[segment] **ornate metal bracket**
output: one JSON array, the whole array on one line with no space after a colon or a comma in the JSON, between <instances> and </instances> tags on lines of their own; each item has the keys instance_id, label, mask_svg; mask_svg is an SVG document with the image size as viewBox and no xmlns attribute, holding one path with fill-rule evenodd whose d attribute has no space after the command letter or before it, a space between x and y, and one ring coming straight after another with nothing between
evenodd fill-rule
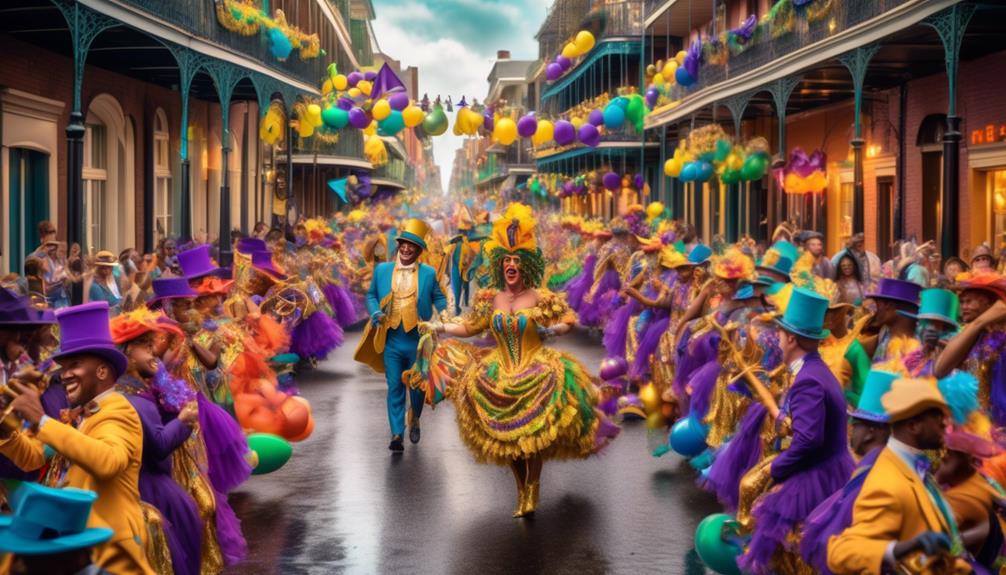
<instances>
[{"instance_id":1,"label":"ornate metal bracket","mask_svg":"<svg viewBox=\"0 0 1006 575\"><path fill-rule=\"evenodd\" d=\"M975 4L956 4L955 5L923 20L923 24L930 26L938 33L944 46L946 71L948 79L949 91L948 116L956 116L956 99L957 77L961 44L968 25L977 8Z\"/></svg>"},{"instance_id":2,"label":"ornate metal bracket","mask_svg":"<svg viewBox=\"0 0 1006 575\"><path fill-rule=\"evenodd\" d=\"M94 39L104 31L120 25L118 21L85 6L74 0L53 0L54 4L66 20L71 36L73 47L74 69L72 115L79 115L81 111L81 94L84 70L89 49Z\"/></svg>"},{"instance_id":3,"label":"ornate metal bracket","mask_svg":"<svg viewBox=\"0 0 1006 575\"><path fill-rule=\"evenodd\" d=\"M229 109L235 87L248 74L245 70L225 61L219 60L211 60L204 64L204 68L214 82L220 103L222 119L222 144L225 149L229 149L230 145L229 130Z\"/></svg>"},{"instance_id":4,"label":"ornate metal bracket","mask_svg":"<svg viewBox=\"0 0 1006 575\"><path fill-rule=\"evenodd\" d=\"M732 118L734 123L735 137L740 138L741 124L743 115L755 92L750 91L733 96L722 100L722 104L731 112Z\"/></svg>"},{"instance_id":5,"label":"ornate metal bracket","mask_svg":"<svg viewBox=\"0 0 1006 575\"><path fill-rule=\"evenodd\" d=\"M839 61L848 69L852 77L854 86L854 104L855 108L854 119L854 140L861 140L861 115L863 86L870 61L880 48L879 44L870 44L859 47L854 50L839 57Z\"/></svg>"}]
</instances>

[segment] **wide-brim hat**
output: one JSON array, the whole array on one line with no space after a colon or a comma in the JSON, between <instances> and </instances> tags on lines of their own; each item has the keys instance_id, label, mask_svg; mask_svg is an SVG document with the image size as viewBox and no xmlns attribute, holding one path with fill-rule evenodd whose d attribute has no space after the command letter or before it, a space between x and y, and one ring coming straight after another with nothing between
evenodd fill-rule
<instances>
[{"instance_id":1,"label":"wide-brim hat","mask_svg":"<svg viewBox=\"0 0 1006 575\"><path fill-rule=\"evenodd\" d=\"M425 221L414 218L407 220L395 239L398 241L407 241L416 245L425 251L427 248L426 238L429 233L429 226Z\"/></svg>"},{"instance_id":2,"label":"wide-brim hat","mask_svg":"<svg viewBox=\"0 0 1006 575\"><path fill-rule=\"evenodd\" d=\"M122 345L140 337L149 332L170 333L184 338L184 333L177 322L168 317L161 310L153 311L142 307L117 316L110 321L110 331L112 339L117 345Z\"/></svg>"},{"instance_id":3,"label":"wide-brim hat","mask_svg":"<svg viewBox=\"0 0 1006 575\"><path fill-rule=\"evenodd\" d=\"M963 428L955 427L945 433L944 438L944 447L949 450L958 451L979 459L987 459L995 457L1004 451L995 441L978 435Z\"/></svg>"},{"instance_id":4,"label":"wide-brim hat","mask_svg":"<svg viewBox=\"0 0 1006 575\"><path fill-rule=\"evenodd\" d=\"M286 273L275 266L272 253L267 251L260 251L251 253L252 268L259 272L279 281L285 281L288 277Z\"/></svg>"},{"instance_id":5,"label":"wide-brim hat","mask_svg":"<svg viewBox=\"0 0 1006 575\"><path fill-rule=\"evenodd\" d=\"M45 325L55 323L55 318L45 314L31 305L29 298L15 294L5 288L0 288L0 328L20 326L28 327Z\"/></svg>"},{"instance_id":6,"label":"wide-brim hat","mask_svg":"<svg viewBox=\"0 0 1006 575\"><path fill-rule=\"evenodd\" d=\"M16 555L51 555L93 547L111 539L114 533L110 528L87 528L87 522L93 502L98 497L94 492L70 487L57 489L30 482L23 482L11 496L11 506L15 514L0 516L0 551Z\"/></svg>"},{"instance_id":7,"label":"wide-brim hat","mask_svg":"<svg viewBox=\"0 0 1006 575\"><path fill-rule=\"evenodd\" d=\"M966 291L975 290L984 291L992 295L996 298L1006 301L1006 278L994 272L981 272L977 274L970 272L958 276L957 283L952 287L956 291L962 293Z\"/></svg>"},{"instance_id":8,"label":"wide-brim hat","mask_svg":"<svg viewBox=\"0 0 1006 575\"><path fill-rule=\"evenodd\" d=\"M703 244L695 244L689 252L687 256L688 262L694 265L700 265L706 263L712 257L713 253L712 249L710 247Z\"/></svg>"},{"instance_id":9,"label":"wide-brim hat","mask_svg":"<svg viewBox=\"0 0 1006 575\"><path fill-rule=\"evenodd\" d=\"M794 287L791 291L785 310L782 316L775 318L775 322L786 331L802 337L818 340L826 339L831 332L823 327L824 317L829 305L829 300L812 291L804 288Z\"/></svg>"},{"instance_id":10,"label":"wide-brim hat","mask_svg":"<svg viewBox=\"0 0 1006 575\"><path fill-rule=\"evenodd\" d=\"M170 277L166 278L159 278L152 281L153 297L147 301L148 307L155 307L162 304L165 300L180 299L189 299L198 297L199 293L192 288L187 278L183 277Z\"/></svg>"},{"instance_id":11,"label":"wide-brim hat","mask_svg":"<svg viewBox=\"0 0 1006 575\"><path fill-rule=\"evenodd\" d=\"M882 403L882 397L890 390L892 385L900 376L895 373L879 370L871 370L867 375L857 406L851 411L850 416L856 419L877 423L887 423L891 420Z\"/></svg>"},{"instance_id":12,"label":"wide-brim hat","mask_svg":"<svg viewBox=\"0 0 1006 575\"><path fill-rule=\"evenodd\" d=\"M921 286L913 282L890 278L883 278L878 282L876 291L865 295L867 299L884 299L906 303L916 306L919 305Z\"/></svg>"},{"instance_id":13,"label":"wide-brim hat","mask_svg":"<svg viewBox=\"0 0 1006 575\"><path fill-rule=\"evenodd\" d=\"M80 355L94 355L106 360L113 365L117 377L125 372L129 361L113 342L110 332L108 302L98 301L57 310L56 318L60 328L60 349L51 358L58 363L64 358Z\"/></svg>"},{"instance_id":14,"label":"wide-brim hat","mask_svg":"<svg viewBox=\"0 0 1006 575\"><path fill-rule=\"evenodd\" d=\"M222 276L225 272L220 267L214 264L210 255L210 246L207 244L202 244L191 249L180 252L177 255L179 266L184 276L190 280L195 280L207 276Z\"/></svg>"},{"instance_id":15,"label":"wide-brim hat","mask_svg":"<svg viewBox=\"0 0 1006 575\"><path fill-rule=\"evenodd\" d=\"M120 266L115 254L109 251L100 251L95 254L93 264L97 266L112 267Z\"/></svg>"},{"instance_id":16,"label":"wide-brim hat","mask_svg":"<svg viewBox=\"0 0 1006 575\"><path fill-rule=\"evenodd\" d=\"M909 419L934 407L942 410L949 415L950 409L941 392L935 384L935 380L927 379L901 378L894 381L889 391L881 397L881 402L892 423Z\"/></svg>"}]
</instances>

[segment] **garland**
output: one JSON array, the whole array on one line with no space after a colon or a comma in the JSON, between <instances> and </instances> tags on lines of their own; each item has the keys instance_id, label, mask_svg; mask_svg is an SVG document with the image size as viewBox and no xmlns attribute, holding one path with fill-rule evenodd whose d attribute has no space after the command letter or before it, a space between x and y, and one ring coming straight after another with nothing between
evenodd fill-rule
<instances>
[{"instance_id":1,"label":"garland","mask_svg":"<svg viewBox=\"0 0 1006 575\"><path fill-rule=\"evenodd\" d=\"M260 8L254 0L215 0L218 23L226 29L243 36L252 36L261 32L267 36L270 41L272 52L280 61L284 61L291 50L296 48L302 60L313 59L324 53L320 46L318 33L308 34L287 22L283 10L276 9L272 18Z\"/></svg>"}]
</instances>

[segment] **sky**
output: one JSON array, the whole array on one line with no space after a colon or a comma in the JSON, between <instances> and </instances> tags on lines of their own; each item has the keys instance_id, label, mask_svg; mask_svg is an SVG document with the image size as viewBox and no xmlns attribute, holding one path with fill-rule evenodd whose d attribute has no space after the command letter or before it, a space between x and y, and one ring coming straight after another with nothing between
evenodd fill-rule
<instances>
[{"instance_id":1,"label":"sky","mask_svg":"<svg viewBox=\"0 0 1006 575\"><path fill-rule=\"evenodd\" d=\"M372 24L381 51L402 63L403 67L416 66L419 71L419 96L427 92L432 102L438 94L445 98L448 94L456 104L464 95L470 101L474 97L482 101L488 92L487 78L495 60L497 50L510 50L513 59L537 59L538 49L534 36L544 19L549 2L545 0L373 0L376 17ZM444 135L434 138L434 157L441 169L442 184L446 190L449 183L455 150L462 146L463 138L454 136L450 129ZM452 127L455 114L448 114Z\"/></svg>"}]
</instances>

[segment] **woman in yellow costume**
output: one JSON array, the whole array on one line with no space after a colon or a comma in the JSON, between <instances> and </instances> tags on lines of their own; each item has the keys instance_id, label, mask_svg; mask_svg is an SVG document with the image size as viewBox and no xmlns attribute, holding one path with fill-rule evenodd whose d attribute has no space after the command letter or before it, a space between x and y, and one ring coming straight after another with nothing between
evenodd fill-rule
<instances>
[{"instance_id":1,"label":"woman in yellow costume","mask_svg":"<svg viewBox=\"0 0 1006 575\"><path fill-rule=\"evenodd\" d=\"M442 342L429 359L428 370L421 370L437 388L445 386L457 409L457 420L462 438L478 461L510 466L517 483L518 500L514 518L533 514L538 504L540 474L545 459L585 458L598 450L617 434L618 428L606 421L596 407L599 397L592 378L578 359L543 345L544 337L565 334L576 320L563 298L541 287L545 265L534 235L536 223L530 208L521 204L511 204L503 218L496 222L485 250L490 262L494 288L479 292L472 310L462 322L423 324L425 330L466 338L490 330L497 344L492 348L480 348L455 340Z\"/></svg>"}]
</instances>

